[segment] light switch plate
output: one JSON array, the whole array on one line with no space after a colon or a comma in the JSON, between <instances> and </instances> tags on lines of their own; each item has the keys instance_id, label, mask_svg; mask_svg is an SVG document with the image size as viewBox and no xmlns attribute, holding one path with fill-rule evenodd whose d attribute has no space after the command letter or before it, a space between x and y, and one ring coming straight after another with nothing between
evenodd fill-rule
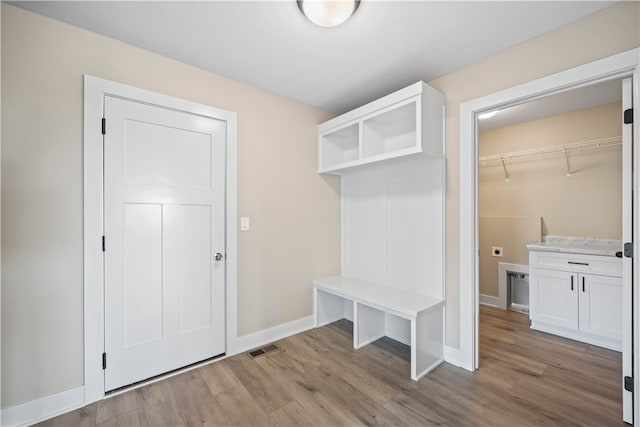
<instances>
[{"instance_id":1,"label":"light switch plate","mask_svg":"<svg viewBox=\"0 0 640 427\"><path fill-rule=\"evenodd\" d=\"M248 217L241 217L240 220L240 231L249 231L250 229L250 218Z\"/></svg>"}]
</instances>

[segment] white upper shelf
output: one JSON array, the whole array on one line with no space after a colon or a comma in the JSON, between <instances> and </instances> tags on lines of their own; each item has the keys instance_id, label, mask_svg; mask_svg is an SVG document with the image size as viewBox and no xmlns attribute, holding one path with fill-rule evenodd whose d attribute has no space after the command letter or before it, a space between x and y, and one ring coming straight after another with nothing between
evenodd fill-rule
<instances>
[{"instance_id":1,"label":"white upper shelf","mask_svg":"<svg viewBox=\"0 0 640 427\"><path fill-rule=\"evenodd\" d=\"M423 82L419 82L358 108L319 125L319 173L341 174L344 170L358 166L419 153L435 157L444 157L444 95Z\"/></svg>"}]
</instances>

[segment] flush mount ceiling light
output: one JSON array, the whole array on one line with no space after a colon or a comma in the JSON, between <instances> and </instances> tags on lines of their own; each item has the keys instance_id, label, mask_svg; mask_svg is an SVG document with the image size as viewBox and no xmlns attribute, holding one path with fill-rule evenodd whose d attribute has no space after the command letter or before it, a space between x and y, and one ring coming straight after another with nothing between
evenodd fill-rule
<instances>
[{"instance_id":1,"label":"flush mount ceiling light","mask_svg":"<svg viewBox=\"0 0 640 427\"><path fill-rule=\"evenodd\" d=\"M478 115L478 119L483 120L481 119L486 119L490 118L494 116L500 112L500 110L495 110L493 111L492 111Z\"/></svg>"},{"instance_id":2,"label":"flush mount ceiling light","mask_svg":"<svg viewBox=\"0 0 640 427\"><path fill-rule=\"evenodd\" d=\"M305 17L318 26L327 27L335 27L345 22L348 18L352 16L360 4L360 0L297 0L298 7Z\"/></svg>"}]
</instances>

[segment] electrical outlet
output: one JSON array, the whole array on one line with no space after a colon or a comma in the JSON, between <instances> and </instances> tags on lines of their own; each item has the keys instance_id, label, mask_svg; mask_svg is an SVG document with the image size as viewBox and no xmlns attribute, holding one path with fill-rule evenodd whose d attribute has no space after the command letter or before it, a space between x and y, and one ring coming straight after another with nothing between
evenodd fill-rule
<instances>
[{"instance_id":1,"label":"electrical outlet","mask_svg":"<svg viewBox=\"0 0 640 427\"><path fill-rule=\"evenodd\" d=\"M501 247L492 247L492 256L497 257L503 257L503 248Z\"/></svg>"}]
</instances>

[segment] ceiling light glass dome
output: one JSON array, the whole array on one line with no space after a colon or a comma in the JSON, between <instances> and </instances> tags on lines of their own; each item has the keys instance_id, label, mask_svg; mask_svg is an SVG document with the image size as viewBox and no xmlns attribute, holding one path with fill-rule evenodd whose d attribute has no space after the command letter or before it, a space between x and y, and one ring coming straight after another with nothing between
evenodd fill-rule
<instances>
[{"instance_id":1,"label":"ceiling light glass dome","mask_svg":"<svg viewBox=\"0 0 640 427\"><path fill-rule=\"evenodd\" d=\"M360 4L360 0L297 0L298 7L305 16L312 22L317 25L324 27L335 27L345 22L356 10Z\"/></svg>"}]
</instances>

